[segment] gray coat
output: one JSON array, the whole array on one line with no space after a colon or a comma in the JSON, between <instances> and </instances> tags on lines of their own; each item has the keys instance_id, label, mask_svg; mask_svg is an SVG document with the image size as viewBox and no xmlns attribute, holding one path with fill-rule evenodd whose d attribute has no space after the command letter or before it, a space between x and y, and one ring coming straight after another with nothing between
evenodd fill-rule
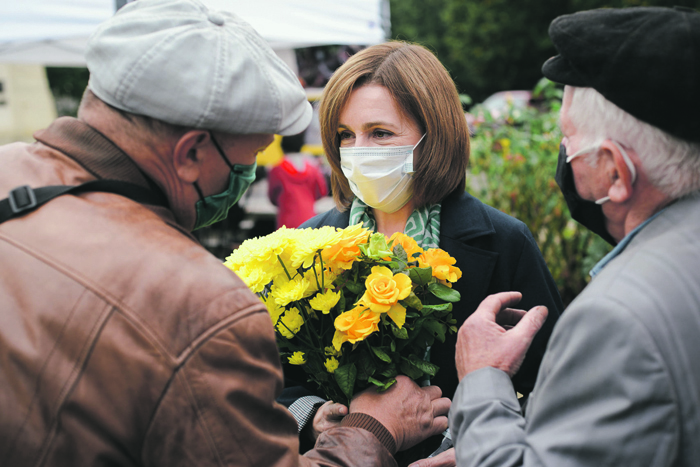
<instances>
[{"instance_id":1,"label":"gray coat","mask_svg":"<svg viewBox=\"0 0 700 467\"><path fill-rule=\"evenodd\" d=\"M487 368L468 374L459 385L449 416L459 467L474 466L653 466L700 467L700 195L677 201L639 232L622 253L606 266L567 309L555 327L524 417L521 412L509 378L499 370Z\"/></svg>"}]
</instances>

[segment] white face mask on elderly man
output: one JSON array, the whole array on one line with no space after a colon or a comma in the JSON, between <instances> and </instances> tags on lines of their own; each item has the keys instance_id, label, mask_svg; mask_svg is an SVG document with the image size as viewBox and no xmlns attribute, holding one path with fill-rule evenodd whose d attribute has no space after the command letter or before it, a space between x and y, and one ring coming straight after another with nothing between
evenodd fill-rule
<instances>
[{"instance_id":1,"label":"white face mask on elderly man","mask_svg":"<svg viewBox=\"0 0 700 467\"><path fill-rule=\"evenodd\" d=\"M355 195L366 204L371 207L387 213L395 212L405 205L413 194L412 185L414 150L424 138L425 133L415 145L386 147L340 147L341 169L348 180L350 188Z\"/></svg>"}]
</instances>

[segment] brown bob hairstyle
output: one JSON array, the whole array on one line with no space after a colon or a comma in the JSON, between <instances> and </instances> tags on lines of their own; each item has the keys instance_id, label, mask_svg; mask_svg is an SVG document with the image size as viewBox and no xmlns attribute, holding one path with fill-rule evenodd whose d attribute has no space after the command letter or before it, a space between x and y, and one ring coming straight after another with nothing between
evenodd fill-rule
<instances>
[{"instance_id":1,"label":"brown bob hairstyle","mask_svg":"<svg viewBox=\"0 0 700 467\"><path fill-rule=\"evenodd\" d=\"M339 139L338 128L340 115L352 91L368 84L376 84L386 87L400 110L415 120L426 135L420 147L420 155L414 163L413 200L416 208L439 203L452 191L465 189L466 170L469 158L469 135L466 121L456 88L446 69L430 51L419 45L395 41L369 47L354 55L336 71L324 89L319 110L321 134L325 152L332 169L331 181L334 199L339 210L343 211L349 207L354 197L340 166Z\"/></svg>"}]
</instances>

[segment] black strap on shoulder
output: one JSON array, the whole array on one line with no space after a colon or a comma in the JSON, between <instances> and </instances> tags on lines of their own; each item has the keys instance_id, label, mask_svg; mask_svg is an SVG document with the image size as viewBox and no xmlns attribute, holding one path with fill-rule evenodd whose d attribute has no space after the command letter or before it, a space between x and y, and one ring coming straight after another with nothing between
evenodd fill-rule
<instances>
[{"instance_id":1,"label":"black strap on shoulder","mask_svg":"<svg viewBox=\"0 0 700 467\"><path fill-rule=\"evenodd\" d=\"M59 196L66 194L76 194L95 191L112 193L129 198L137 203L168 207L168 200L162 192L150 189L131 183L115 180L96 180L75 186L67 186L63 185L42 187L33 189L27 185L18 187L10 191L8 198L0 200L0 223L25 214L30 211Z\"/></svg>"}]
</instances>

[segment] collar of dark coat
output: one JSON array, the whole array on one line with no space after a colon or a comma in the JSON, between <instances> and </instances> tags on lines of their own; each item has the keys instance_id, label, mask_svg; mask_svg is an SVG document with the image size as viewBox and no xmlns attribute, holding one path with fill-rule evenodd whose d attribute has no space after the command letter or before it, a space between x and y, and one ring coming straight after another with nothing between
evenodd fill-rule
<instances>
[{"instance_id":1,"label":"collar of dark coat","mask_svg":"<svg viewBox=\"0 0 700 467\"><path fill-rule=\"evenodd\" d=\"M495 234L495 229L486 209L485 205L466 191L460 191L448 195L443 201L441 207L441 236L448 236L456 240L463 241L467 241L481 236Z\"/></svg>"},{"instance_id":2,"label":"collar of dark coat","mask_svg":"<svg viewBox=\"0 0 700 467\"><path fill-rule=\"evenodd\" d=\"M102 134L82 121L71 117L61 117L54 121L48 128L38 131L33 135L36 140L65 154L80 164L87 171L96 178L118 180L137 184L145 187L153 188L148 179L128 155Z\"/></svg>"},{"instance_id":3,"label":"collar of dark coat","mask_svg":"<svg viewBox=\"0 0 700 467\"><path fill-rule=\"evenodd\" d=\"M459 241L467 241L481 236L495 234L495 229L484 204L467 192L454 192L446 197L441 204L441 237L447 237ZM349 209L341 213L336 209L332 209L309 222L310 226L305 223L302 227L328 225L345 229L349 224Z\"/></svg>"}]
</instances>

